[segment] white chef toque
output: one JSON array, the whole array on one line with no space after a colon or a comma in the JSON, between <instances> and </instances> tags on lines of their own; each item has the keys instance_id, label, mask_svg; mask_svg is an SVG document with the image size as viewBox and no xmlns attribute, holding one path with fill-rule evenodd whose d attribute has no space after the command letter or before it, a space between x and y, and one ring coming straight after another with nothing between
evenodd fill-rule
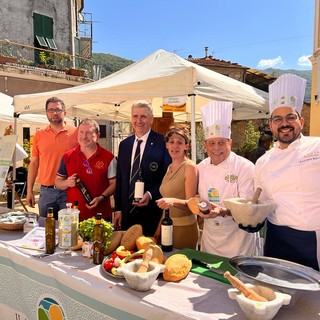
<instances>
[{"instance_id":1,"label":"white chef toque","mask_svg":"<svg viewBox=\"0 0 320 320\"><path fill-rule=\"evenodd\" d=\"M269 110L271 115L274 110L280 107L290 107L295 108L298 113L301 114L302 106L303 106L306 84L306 80L300 77L293 74L283 74L274 82L269 86Z\"/></svg>"},{"instance_id":2,"label":"white chef toque","mask_svg":"<svg viewBox=\"0 0 320 320\"><path fill-rule=\"evenodd\" d=\"M206 105L201 108L202 120L204 131L205 136L205 140L212 138L225 138L229 139L231 135L231 128L232 114L233 102L228 102L216 101L214 102L210 102Z\"/></svg>"}]
</instances>

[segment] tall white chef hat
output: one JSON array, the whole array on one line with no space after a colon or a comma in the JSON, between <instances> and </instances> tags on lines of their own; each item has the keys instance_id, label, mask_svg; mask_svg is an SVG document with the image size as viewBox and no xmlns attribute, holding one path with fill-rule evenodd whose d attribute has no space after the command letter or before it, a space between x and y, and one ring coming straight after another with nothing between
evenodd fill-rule
<instances>
[{"instance_id":1,"label":"tall white chef hat","mask_svg":"<svg viewBox=\"0 0 320 320\"><path fill-rule=\"evenodd\" d=\"M213 102L210 102L206 105L201 108L202 117L202 121L205 135L205 140L218 137L225 138L229 139L231 135L231 130L232 112L233 102L228 102L217 101Z\"/></svg>"},{"instance_id":2,"label":"tall white chef hat","mask_svg":"<svg viewBox=\"0 0 320 320\"><path fill-rule=\"evenodd\" d=\"M270 115L277 108L285 106L295 108L300 115L303 106L306 84L306 80L300 77L293 74L283 74L274 82L269 86L269 107Z\"/></svg>"}]
</instances>

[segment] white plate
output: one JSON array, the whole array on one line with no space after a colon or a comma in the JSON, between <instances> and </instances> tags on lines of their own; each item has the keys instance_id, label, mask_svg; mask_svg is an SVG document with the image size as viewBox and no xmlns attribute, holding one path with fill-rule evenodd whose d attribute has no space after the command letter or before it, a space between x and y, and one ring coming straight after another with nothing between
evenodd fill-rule
<instances>
[{"instance_id":1,"label":"white plate","mask_svg":"<svg viewBox=\"0 0 320 320\"><path fill-rule=\"evenodd\" d=\"M109 255L105 257L101 265L101 268L104 274L108 274L106 275L116 278L122 278L123 280L124 276L122 275L115 275L110 272L111 271L106 271L103 266L105 262L111 258L111 255Z\"/></svg>"},{"instance_id":2,"label":"white plate","mask_svg":"<svg viewBox=\"0 0 320 320\"><path fill-rule=\"evenodd\" d=\"M320 273L313 269L290 261L267 257L258 257L236 256L229 260L230 265L240 273L250 278L261 282L280 287L292 289L315 291L320 290Z\"/></svg>"}]
</instances>

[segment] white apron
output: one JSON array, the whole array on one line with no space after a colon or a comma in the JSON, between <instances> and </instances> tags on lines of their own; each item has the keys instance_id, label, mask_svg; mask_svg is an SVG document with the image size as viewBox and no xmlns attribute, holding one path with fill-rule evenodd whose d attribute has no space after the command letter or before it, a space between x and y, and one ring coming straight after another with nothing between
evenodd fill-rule
<instances>
[{"instance_id":1,"label":"white apron","mask_svg":"<svg viewBox=\"0 0 320 320\"><path fill-rule=\"evenodd\" d=\"M253 192L253 164L246 159L238 156L231 152L229 157L217 166L210 164L210 158L205 159L198 165L199 171L199 187L198 189L200 197L223 206L223 199L237 197L252 198ZM249 233L240 229L231 216L223 217L220 216L212 219L204 219L204 226L201 243L201 251L228 257L233 257L239 255L246 255L250 256L259 254L259 238L258 233Z\"/></svg>"}]
</instances>

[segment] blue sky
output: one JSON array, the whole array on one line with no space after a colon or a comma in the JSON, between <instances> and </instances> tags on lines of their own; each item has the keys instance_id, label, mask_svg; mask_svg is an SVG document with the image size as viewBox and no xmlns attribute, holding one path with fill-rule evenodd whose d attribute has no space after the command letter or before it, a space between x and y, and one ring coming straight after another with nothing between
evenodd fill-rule
<instances>
[{"instance_id":1,"label":"blue sky","mask_svg":"<svg viewBox=\"0 0 320 320\"><path fill-rule=\"evenodd\" d=\"M84 12L92 14L93 26L93 52L100 53L107 53L137 61L159 49L175 53L185 59L191 54L194 58L202 58L205 54L204 47L209 47L208 52L216 58L237 63L243 66L264 70L269 67L283 69L311 70L311 65L307 57L313 53L314 15L314 0L205 0L201 1L181 0L124 0L120 1L94 0L85 0Z\"/></svg>"}]
</instances>

